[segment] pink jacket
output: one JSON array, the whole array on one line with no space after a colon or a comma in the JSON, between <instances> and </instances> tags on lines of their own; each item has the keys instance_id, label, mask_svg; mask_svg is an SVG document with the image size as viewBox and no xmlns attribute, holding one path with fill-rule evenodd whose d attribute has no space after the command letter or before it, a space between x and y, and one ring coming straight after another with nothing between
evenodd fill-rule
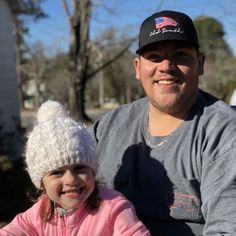
<instances>
[{"instance_id":1,"label":"pink jacket","mask_svg":"<svg viewBox=\"0 0 236 236\"><path fill-rule=\"evenodd\" d=\"M102 187L100 187L100 195L103 200L98 211L89 211L85 208L76 210L73 214L69 214L60 216L58 212L55 215L57 223L53 224L52 223L42 222L38 214L41 200L36 203L29 209L23 213L18 214L11 223L0 229L0 236L74 236L146 236L150 236L150 233L138 218L132 205L123 195L113 190Z\"/></svg>"}]
</instances>

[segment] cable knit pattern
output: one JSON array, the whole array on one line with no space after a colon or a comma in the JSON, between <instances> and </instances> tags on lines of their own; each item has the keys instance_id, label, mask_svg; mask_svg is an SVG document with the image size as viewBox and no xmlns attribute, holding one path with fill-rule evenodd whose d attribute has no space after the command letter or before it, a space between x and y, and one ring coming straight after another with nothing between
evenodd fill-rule
<instances>
[{"instance_id":1,"label":"cable knit pattern","mask_svg":"<svg viewBox=\"0 0 236 236\"><path fill-rule=\"evenodd\" d=\"M28 171L32 181L37 188L40 188L41 180L44 175L49 171L71 164L84 164L90 166L96 174L97 168L97 156L96 156L94 143L85 126L79 124L70 118L67 112L61 104L55 101L48 101L43 103L39 109L37 115L37 123L30 135L26 147L26 163Z\"/></svg>"}]
</instances>

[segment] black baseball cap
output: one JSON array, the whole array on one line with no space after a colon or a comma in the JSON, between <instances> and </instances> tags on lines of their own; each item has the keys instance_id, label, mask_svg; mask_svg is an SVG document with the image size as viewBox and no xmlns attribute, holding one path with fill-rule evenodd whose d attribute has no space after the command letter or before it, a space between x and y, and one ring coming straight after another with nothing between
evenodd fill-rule
<instances>
[{"instance_id":1,"label":"black baseball cap","mask_svg":"<svg viewBox=\"0 0 236 236\"><path fill-rule=\"evenodd\" d=\"M176 40L185 41L191 44L198 49L199 47L197 32L192 20L189 16L183 13L169 10L166 10L155 13L143 21L143 22L140 28L139 39L139 47L135 53L140 54L145 47L158 42L170 40Z\"/></svg>"}]
</instances>

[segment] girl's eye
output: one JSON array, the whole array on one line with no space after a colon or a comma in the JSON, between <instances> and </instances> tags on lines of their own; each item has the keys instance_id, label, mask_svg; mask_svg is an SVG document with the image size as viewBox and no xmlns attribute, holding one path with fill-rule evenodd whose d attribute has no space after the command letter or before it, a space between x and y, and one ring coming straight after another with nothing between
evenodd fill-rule
<instances>
[{"instance_id":1,"label":"girl's eye","mask_svg":"<svg viewBox=\"0 0 236 236\"><path fill-rule=\"evenodd\" d=\"M78 173L82 173L86 172L88 168L86 166L80 165L78 165L74 167L74 171L76 171Z\"/></svg>"},{"instance_id":2,"label":"girl's eye","mask_svg":"<svg viewBox=\"0 0 236 236\"><path fill-rule=\"evenodd\" d=\"M74 173L75 173L79 175L80 174L89 174L90 172L90 168L88 166L78 165L79 166L75 166L73 169Z\"/></svg>"},{"instance_id":3,"label":"girl's eye","mask_svg":"<svg viewBox=\"0 0 236 236\"><path fill-rule=\"evenodd\" d=\"M64 173L60 170L53 170L55 171L51 171L50 174L52 176L56 176L61 175Z\"/></svg>"}]
</instances>

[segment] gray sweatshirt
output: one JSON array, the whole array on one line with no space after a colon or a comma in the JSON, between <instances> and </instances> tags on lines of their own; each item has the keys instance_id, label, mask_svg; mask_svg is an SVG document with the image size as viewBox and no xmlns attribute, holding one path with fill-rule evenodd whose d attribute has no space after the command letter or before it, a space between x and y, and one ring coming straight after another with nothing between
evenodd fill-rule
<instances>
[{"instance_id":1,"label":"gray sweatshirt","mask_svg":"<svg viewBox=\"0 0 236 236\"><path fill-rule=\"evenodd\" d=\"M164 140L163 144L158 147L151 148L147 143L148 99L143 98L130 104L124 105L106 114L96 122L89 130L98 144L97 149L99 157L99 164L98 177L102 177L107 185L123 193L134 205L139 217L150 230L153 236L159 235L163 236L176 235L186 236L197 235L236 235L236 112L226 104L206 93L201 91L187 119L172 135L165 137L152 137L151 142L158 144Z\"/></svg>"}]
</instances>

